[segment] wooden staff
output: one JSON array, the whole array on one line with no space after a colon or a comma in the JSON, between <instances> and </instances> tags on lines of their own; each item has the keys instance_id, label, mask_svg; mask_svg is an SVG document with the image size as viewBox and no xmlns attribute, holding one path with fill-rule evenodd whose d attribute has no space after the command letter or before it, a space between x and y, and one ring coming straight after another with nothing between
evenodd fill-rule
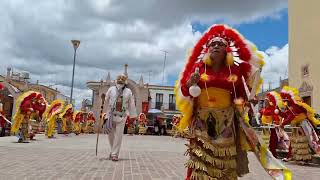
<instances>
[{"instance_id":1,"label":"wooden staff","mask_svg":"<svg viewBox=\"0 0 320 180\"><path fill-rule=\"evenodd\" d=\"M98 126L97 136L96 143L96 157L98 153L98 143L99 139L100 129L102 125L101 123L103 122L103 113L105 98L105 94L102 94L101 97L102 102L101 107L100 116Z\"/></svg>"}]
</instances>

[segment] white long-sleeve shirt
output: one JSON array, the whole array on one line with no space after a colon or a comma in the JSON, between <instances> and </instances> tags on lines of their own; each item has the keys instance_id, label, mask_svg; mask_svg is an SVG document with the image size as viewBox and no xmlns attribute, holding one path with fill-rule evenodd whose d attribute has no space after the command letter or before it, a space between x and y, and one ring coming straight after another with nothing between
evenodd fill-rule
<instances>
[{"instance_id":1,"label":"white long-sleeve shirt","mask_svg":"<svg viewBox=\"0 0 320 180\"><path fill-rule=\"evenodd\" d=\"M128 115L131 118L136 118L137 116L136 108L135 104L134 97L131 90L129 88L125 88L123 91L123 95L124 101L123 99L124 104L125 112L124 112L126 116L124 118L126 119ZM117 96L117 92L118 90L116 86L111 86L106 93L105 102L104 112L108 115L115 103Z\"/></svg>"}]
</instances>

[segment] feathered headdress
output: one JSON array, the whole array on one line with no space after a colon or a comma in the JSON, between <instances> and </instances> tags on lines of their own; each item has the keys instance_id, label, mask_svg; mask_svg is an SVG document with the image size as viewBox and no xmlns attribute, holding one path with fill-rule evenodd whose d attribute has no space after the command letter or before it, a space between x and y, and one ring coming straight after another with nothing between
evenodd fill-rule
<instances>
[{"instance_id":1,"label":"feathered headdress","mask_svg":"<svg viewBox=\"0 0 320 180\"><path fill-rule=\"evenodd\" d=\"M49 108L47 108L47 111L45 112L45 116L48 120L51 116L52 117L63 112L64 108L64 101L57 99L58 100L54 100L51 104Z\"/></svg>"},{"instance_id":2,"label":"feathered headdress","mask_svg":"<svg viewBox=\"0 0 320 180\"><path fill-rule=\"evenodd\" d=\"M46 101L40 93L35 91L28 91L26 92L25 92L18 97L16 103L16 112L13 118L14 123L11 129L12 134L13 133L16 133L18 130L25 115L27 115L22 112L21 111L23 105L24 107L24 104L28 104L33 102L31 101L42 100L45 106L44 108L44 112L47 106L47 102ZM42 114L38 114L40 115L41 118L42 116Z\"/></svg>"},{"instance_id":3,"label":"feathered headdress","mask_svg":"<svg viewBox=\"0 0 320 180\"><path fill-rule=\"evenodd\" d=\"M284 86L280 93L281 96L283 100L292 101L290 102L297 103L297 101L301 101L301 98L300 98L298 89L292 87L286 86Z\"/></svg>"},{"instance_id":4,"label":"feathered headdress","mask_svg":"<svg viewBox=\"0 0 320 180\"><path fill-rule=\"evenodd\" d=\"M283 104L282 98L281 98L280 94L274 91L270 91L272 92L268 92L266 95L266 98L271 102L273 106L278 106L278 108L283 108L284 105Z\"/></svg>"},{"instance_id":5,"label":"feathered headdress","mask_svg":"<svg viewBox=\"0 0 320 180\"><path fill-rule=\"evenodd\" d=\"M69 110L73 111L73 107L72 104L69 104L66 106L65 107L61 114L60 115L61 118L63 118L63 117Z\"/></svg>"},{"instance_id":6,"label":"feathered headdress","mask_svg":"<svg viewBox=\"0 0 320 180\"><path fill-rule=\"evenodd\" d=\"M228 58L230 59L236 58L236 63L246 62L249 64L249 68L243 69L249 76L254 76L258 69L264 65L263 57L257 50L256 46L252 43L244 38L237 30L233 29L226 25L218 24L210 27L203 35L199 40L194 47L192 51L187 58L187 62L178 82L175 87L176 100L178 108L183 114L179 128L182 130L186 128L190 124L192 115L193 107L193 102L191 98L183 96L181 90L181 84L185 84L188 80L188 76L194 65L198 60L203 60L208 50L210 43L216 41L220 41L224 43L227 47L226 49L227 53L227 64L231 66L235 61L228 62ZM250 86L254 83L249 81L248 84ZM259 84L262 84L261 79Z\"/></svg>"}]
</instances>

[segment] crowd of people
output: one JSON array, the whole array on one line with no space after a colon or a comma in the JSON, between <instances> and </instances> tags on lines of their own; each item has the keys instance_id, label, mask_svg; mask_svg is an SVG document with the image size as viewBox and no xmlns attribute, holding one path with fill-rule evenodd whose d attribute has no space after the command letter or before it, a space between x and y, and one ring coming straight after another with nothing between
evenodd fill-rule
<instances>
[{"instance_id":1,"label":"crowd of people","mask_svg":"<svg viewBox=\"0 0 320 180\"><path fill-rule=\"evenodd\" d=\"M41 94L37 92L33 91L27 91L22 94L17 98L16 107L16 111L11 122L4 114L2 104L0 107L1 135L4 136L5 134L5 128L7 125L11 125L10 133L17 136L20 143L25 143L35 139L35 134L40 133L44 131L46 137L50 138L54 138L58 131L66 135L73 133L77 135L81 133L94 133L94 128L96 120L92 112L86 113L79 111L75 111L71 104L65 105L65 102L61 100L54 100L49 104Z\"/></svg>"}]
</instances>

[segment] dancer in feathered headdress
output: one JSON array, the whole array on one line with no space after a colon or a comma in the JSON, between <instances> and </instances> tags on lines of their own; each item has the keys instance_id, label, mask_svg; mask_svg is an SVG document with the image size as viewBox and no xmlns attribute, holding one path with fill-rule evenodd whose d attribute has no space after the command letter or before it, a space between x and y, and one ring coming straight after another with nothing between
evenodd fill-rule
<instances>
[{"instance_id":1,"label":"dancer in feathered headdress","mask_svg":"<svg viewBox=\"0 0 320 180\"><path fill-rule=\"evenodd\" d=\"M92 111L90 111L87 116L87 122L86 126L87 124L86 131L88 133L94 133L94 128L96 120Z\"/></svg>"},{"instance_id":2,"label":"dancer in feathered headdress","mask_svg":"<svg viewBox=\"0 0 320 180\"><path fill-rule=\"evenodd\" d=\"M320 120L315 118L315 111L308 104L304 103L299 95L299 91L295 88L287 86L284 86L280 93L286 107L285 111L281 113L284 119L282 125L282 127L289 124L293 127L297 127L293 131L292 135L290 139L290 146L288 155L285 160L288 160L292 158L297 161L306 162L310 162L312 158L312 154L317 154L315 155L320 156L320 148L319 139L314 129L316 127L320 124Z\"/></svg>"},{"instance_id":3,"label":"dancer in feathered headdress","mask_svg":"<svg viewBox=\"0 0 320 180\"><path fill-rule=\"evenodd\" d=\"M64 110L60 115L61 120L62 118L62 130L65 135L66 135L72 132L73 113L73 108L72 104L67 104L69 105L65 106Z\"/></svg>"},{"instance_id":4,"label":"dancer in feathered headdress","mask_svg":"<svg viewBox=\"0 0 320 180\"><path fill-rule=\"evenodd\" d=\"M19 96L16 102L16 110L15 114L13 118L13 124L11 128L11 134L15 134L19 132L19 141L17 142L28 142L27 140L28 136L31 140L34 136L34 133L28 133L29 129L29 123L32 117L32 116L37 115L41 119L47 107L48 106L46 101L43 96L39 93L34 91L27 91Z\"/></svg>"},{"instance_id":5,"label":"dancer in feathered headdress","mask_svg":"<svg viewBox=\"0 0 320 180\"><path fill-rule=\"evenodd\" d=\"M261 116L262 125L264 125L263 134L263 138L274 156L277 157L277 150L276 152L277 147L282 148L280 149L287 150L288 148L288 140L289 142L288 136L285 131L281 128L279 126L281 123L279 114L280 110L278 110L283 108L283 103L280 94L274 91L270 91L272 92L268 92L265 96L265 106L264 108L260 110Z\"/></svg>"},{"instance_id":6,"label":"dancer in feathered headdress","mask_svg":"<svg viewBox=\"0 0 320 180\"><path fill-rule=\"evenodd\" d=\"M60 115L60 113L62 113L64 109L64 102L61 100L54 100L49 107L46 112L45 115L47 127L47 129L46 133L48 138L53 138L55 133L56 123L56 122Z\"/></svg>"},{"instance_id":7,"label":"dancer in feathered headdress","mask_svg":"<svg viewBox=\"0 0 320 180\"><path fill-rule=\"evenodd\" d=\"M213 25L208 31L204 33L193 49L187 61L187 63L175 88L177 104L183 115L178 127L183 130L187 127L191 128L189 136L190 141L187 152L190 158L186 164L188 170L187 179L237 179L237 176L241 176L248 173L248 161L246 151L251 149L257 156L266 170L272 177L277 178L283 177L290 178L290 171L272 156L271 152L259 142L254 130L250 128L245 107L247 103L248 96L250 99L253 93L255 96L260 79L259 73L264 63L262 55L257 50L253 44L246 40L235 30L225 25ZM247 94L251 88L251 95Z\"/></svg>"}]
</instances>

